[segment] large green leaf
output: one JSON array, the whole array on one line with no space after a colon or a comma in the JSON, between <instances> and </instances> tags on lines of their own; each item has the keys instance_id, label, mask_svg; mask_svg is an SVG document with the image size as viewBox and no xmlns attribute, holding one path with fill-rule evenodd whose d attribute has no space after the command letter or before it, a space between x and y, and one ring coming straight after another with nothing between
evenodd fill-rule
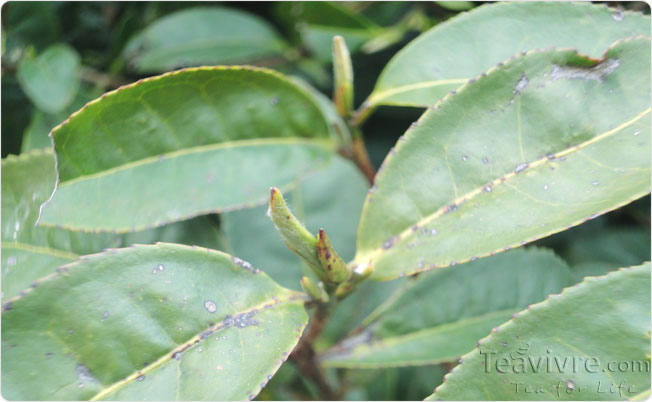
<instances>
[{"instance_id":1,"label":"large green leaf","mask_svg":"<svg viewBox=\"0 0 652 402\"><path fill-rule=\"evenodd\" d=\"M569 50L549 50L533 51L509 60L444 99L420 118L387 156L365 203L360 225L356 262L373 262L375 280L386 280L407 274L461 263L521 245L578 224L641 197L650 191L650 39L639 38L619 43L609 49L601 61L587 58Z\"/></svg>"},{"instance_id":2,"label":"large green leaf","mask_svg":"<svg viewBox=\"0 0 652 402\"><path fill-rule=\"evenodd\" d=\"M339 157L334 157L327 167L304 180L291 192L285 195L293 211L311 233L316 234L322 227L328 234L337 252L347 261L353 258L355 251L356 223L359 219L363 201L368 187L366 180L352 163ZM230 247L230 252L250 261L255 265L264 266L267 273L284 287L300 290L300 277L312 271L308 267L304 268L301 260L286 247L270 219L266 214L267 206L226 213L220 216Z\"/></svg>"},{"instance_id":3,"label":"large green leaf","mask_svg":"<svg viewBox=\"0 0 652 402\"><path fill-rule=\"evenodd\" d=\"M57 267L73 260L80 255L98 252L108 247L122 247L136 242L143 243L151 243L157 241L165 241L212 247L220 247L219 230L206 216L137 233L125 235L77 233L57 228L42 228L35 225L40 205L48 198L54 188L56 177L54 166L54 157L51 151L36 150L19 156L10 156L2 161L2 300L10 300L29 288L34 281L53 272Z\"/></svg>"},{"instance_id":4,"label":"large green leaf","mask_svg":"<svg viewBox=\"0 0 652 402\"><path fill-rule=\"evenodd\" d=\"M636 267L621 269L605 276L588 278L583 282L520 313L479 342L479 347L466 354L429 399L458 400L621 400L648 391L650 387L650 263Z\"/></svg>"},{"instance_id":5,"label":"large green leaf","mask_svg":"<svg viewBox=\"0 0 652 402\"><path fill-rule=\"evenodd\" d=\"M356 331L356 335L344 340L325 354L322 359L326 366L341 367L362 367L366 368L432 364L455 360L474 346L477 340L487 335L492 328L508 320L510 316L530 304L542 300L551 293L557 293L564 287L572 284L572 275L566 264L549 250L541 249L523 250L519 249L467 264L457 269L445 269L426 274L410 281L391 296L387 302L365 319L363 326Z\"/></svg>"},{"instance_id":6,"label":"large green leaf","mask_svg":"<svg viewBox=\"0 0 652 402\"><path fill-rule=\"evenodd\" d=\"M19 64L17 76L22 88L36 106L46 112L55 113L65 108L74 98L80 83L79 71L80 65L80 57L74 49L64 44L55 44L46 49L43 53L34 58L26 58Z\"/></svg>"},{"instance_id":7,"label":"large green leaf","mask_svg":"<svg viewBox=\"0 0 652 402\"><path fill-rule=\"evenodd\" d=\"M649 33L650 19L642 14L616 11L600 5L552 2L508 2L499 4L485 5L446 21L420 36L399 52L388 64L379 78L374 90L363 108L371 108L380 105L419 106L432 105L450 91L498 63L519 52L551 46L576 48L581 52L598 58L613 41L631 36Z\"/></svg>"},{"instance_id":8,"label":"large green leaf","mask_svg":"<svg viewBox=\"0 0 652 402\"><path fill-rule=\"evenodd\" d=\"M204 65L246 63L274 56L280 56L286 48L286 44L267 22L254 15L237 10L224 7L194 7L165 16L132 38L125 47L124 55L129 67L139 72L163 72L181 67Z\"/></svg>"},{"instance_id":9,"label":"large green leaf","mask_svg":"<svg viewBox=\"0 0 652 402\"><path fill-rule=\"evenodd\" d=\"M70 229L126 231L154 226L210 212L222 212L264 203L271 185L285 189L329 161L335 145L330 141L328 124L313 96L281 75L270 70L247 67L207 67L179 71L144 80L112 92L89 104L53 131L54 145L58 162L59 184L51 201L44 206L39 225L59 225Z\"/></svg>"},{"instance_id":10,"label":"large green leaf","mask_svg":"<svg viewBox=\"0 0 652 402\"><path fill-rule=\"evenodd\" d=\"M4 309L2 320L2 395L9 399L54 400L108 399L115 400L240 400L254 397L283 362L296 344L307 322L302 295L281 287L249 264L230 255L206 249L161 243L154 246L138 246L85 257L80 261L61 268L59 272L38 282L38 287Z\"/></svg>"}]
</instances>

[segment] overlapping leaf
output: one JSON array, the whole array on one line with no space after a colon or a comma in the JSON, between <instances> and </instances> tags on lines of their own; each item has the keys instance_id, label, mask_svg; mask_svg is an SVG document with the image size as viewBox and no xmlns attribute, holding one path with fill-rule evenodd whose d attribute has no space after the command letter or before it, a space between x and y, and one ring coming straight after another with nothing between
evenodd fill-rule
<instances>
[{"instance_id":1,"label":"overlapping leaf","mask_svg":"<svg viewBox=\"0 0 652 402\"><path fill-rule=\"evenodd\" d=\"M342 341L323 356L322 361L326 366L341 367L391 367L413 365L424 365L456 360L460 356L475 346L477 340L487 335L493 328L506 321L515 313L530 304L542 300L551 293L558 293L564 287L573 283L571 273L565 263L548 250L542 249L515 250L490 258L479 260L456 269L447 269L429 273L410 281L391 296L387 302L365 319L362 327L351 337Z\"/></svg>"},{"instance_id":2,"label":"overlapping leaf","mask_svg":"<svg viewBox=\"0 0 652 402\"><path fill-rule=\"evenodd\" d=\"M82 261L63 267L55 274L38 282L38 287L4 309L2 320L2 395L9 399L35 400L82 399L136 400L147 399L170 400L233 400L252 399L268 381L296 344L307 322L302 295L279 286L266 275L242 260L212 250L160 243L154 246L138 246L85 257Z\"/></svg>"},{"instance_id":3,"label":"overlapping leaf","mask_svg":"<svg viewBox=\"0 0 652 402\"><path fill-rule=\"evenodd\" d=\"M136 242L147 243L158 241L165 241L212 247L220 247L218 230L207 218L203 217L137 233L125 235L77 233L57 228L43 228L34 226L38 215L40 205L48 198L55 186L56 176L54 165L54 157L51 151L36 150L16 157L12 156L2 160L2 300L10 300L29 288L34 281L54 272L55 268L73 260L80 255L98 252L108 247L122 247Z\"/></svg>"},{"instance_id":4,"label":"overlapping leaf","mask_svg":"<svg viewBox=\"0 0 652 402\"><path fill-rule=\"evenodd\" d=\"M269 70L244 67L209 67L183 70L144 80L112 92L89 104L53 131L59 181L54 197L43 209L39 225L60 225L70 229L124 231L155 226L205 213L232 210L265 202L271 185L285 189L329 161L334 147L326 120L315 100L309 93L280 75Z\"/></svg>"},{"instance_id":5,"label":"overlapping leaf","mask_svg":"<svg viewBox=\"0 0 652 402\"><path fill-rule=\"evenodd\" d=\"M650 19L638 13L623 12L588 3L509 2L482 6L438 25L416 39L397 54L385 68L364 107L367 111L379 105L427 106L433 104L450 91L516 53L549 46L577 48L581 52L598 58L612 42L627 37L649 33Z\"/></svg>"},{"instance_id":6,"label":"overlapping leaf","mask_svg":"<svg viewBox=\"0 0 652 402\"><path fill-rule=\"evenodd\" d=\"M429 269L453 265L514 247L562 230L625 204L650 192L650 156L650 44L649 39L639 38L619 43L610 48L601 60L591 59L569 50L542 50L515 57L447 97L420 118L389 154L366 201L360 224L356 262L373 262L375 279L384 280Z\"/></svg>"},{"instance_id":7,"label":"overlapping leaf","mask_svg":"<svg viewBox=\"0 0 652 402\"><path fill-rule=\"evenodd\" d=\"M445 377L445 381L428 400L621 400L650 394L650 263L639 266L621 269L605 276L588 278L584 281L543 302L529 307L481 341L479 347L461 358L461 364Z\"/></svg>"},{"instance_id":8,"label":"overlapping leaf","mask_svg":"<svg viewBox=\"0 0 652 402\"><path fill-rule=\"evenodd\" d=\"M177 12L162 18L131 39L125 48L124 55L130 68L140 72L162 72L181 67L221 64L250 63L264 58L280 57L287 46L270 24L254 15L237 10L224 7L195 7Z\"/></svg>"}]
</instances>

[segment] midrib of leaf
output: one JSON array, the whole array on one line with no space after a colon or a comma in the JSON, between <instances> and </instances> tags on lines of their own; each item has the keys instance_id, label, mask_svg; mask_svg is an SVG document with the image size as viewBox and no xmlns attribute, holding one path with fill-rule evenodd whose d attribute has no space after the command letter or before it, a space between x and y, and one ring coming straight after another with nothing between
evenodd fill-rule
<instances>
[{"instance_id":1,"label":"midrib of leaf","mask_svg":"<svg viewBox=\"0 0 652 402\"><path fill-rule=\"evenodd\" d=\"M652 108L648 108L631 119L610 130L596 136L582 143L562 150L556 153L545 156L528 164L526 172L543 165L550 159L557 159L571 154L603 140L617 133L638 121L650 112ZM508 180L515 177L518 173L512 171L501 177L497 178L486 184L469 192L462 196L452 200L438 210L414 223L419 227L430 222L443 215L447 212L448 205L453 204L457 205L463 202L467 202L471 200L475 197L483 193L484 189L488 184L493 187L503 184L509 185ZM353 263L356 264L375 259L387 250L378 247L373 250L362 255L356 256ZM395 236L397 242L412 233L411 225ZM364 210L362 216L364 216Z\"/></svg>"},{"instance_id":2,"label":"midrib of leaf","mask_svg":"<svg viewBox=\"0 0 652 402\"><path fill-rule=\"evenodd\" d=\"M413 339L426 337L435 334L467 325L480 322L505 315L512 314L520 310L517 308L489 312L481 315L465 318L458 321L446 323L417 331L405 334L382 338L378 341L371 342L367 345L370 349L377 346L388 347L407 342ZM393 367L434 364L450 360L446 358L440 358L442 359L426 360L402 361L401 364L391 365ZM344 367L346 366L362 368L366 367L370 368L384 366L387 366L382 363L368 362L357 362L345 363L336 362L335 367ZM323 365L328 366L329 362L325 360ZM355 350L354 346L349 352Z\"/></svg>"},{"instance_id":3,"label":"midrib of leaf","mask_svg":"<svg viewBox=\"0 0 652 402\"><path fill-rule=\"evenodd\" d=\"M463 84L467 82L469 78L450 78L452 79L447 79L427 81L419 82L396 87L387 90L381 91L369 97L365 103L368 107L366 108L375 106L380 101L398 93L407 92L411 90L418 89L427 88L444 85L459 84Z\"/></svg>"},{"instance_id":4,"label":"midrib of leaf","mask_svg":"<svg viewBox=\"0 0 652 402\"><path fill-rule=\"evenodd\" d=\"M174 354L178 352L181 353L197 344L210 335L226 328L232 328L229 326L225 326L222 322L212 326L196 335L187 341L179 345L159 358L149 365L138 371L129 375L122 379L106 387L93 396L90 400L100 400L106 396L118 390L123 386L133 381L142 375L144 375L159 367L172 359ZM230 314L236 315L248 313L254 310L259 310L271 304L269 308L273 308L283 304L303 299L305 297L301 294L293 291L292 294L282 299L280 298L267 300L256 305L248 309L232 313Z\"/></svg>"},{"instance_id":5,"label":"midrib of leaf","mask_svg":"<svg viewBox=\"0 0 652 402\"><path fill-rule=\"evenodd\" d=\"M157 163L161 159L167 160L191 154L206 152L222 149L230 149L239 147L254 146L277 145L317 145L329 150L335 150L335 144L326 139L306 139L295 137L288 137L286 138L263 138L232 141L186 148L166 153L159 154L111 168L103 171L87 175L81 176L59 183L57 188L59 188L74 184L78 182L100 178L120 171L129 169L148 164Z\"/></svg>"},{"instance_id":6,"label":"midrib of leaf","mask_svg":"<svg viewBox=\"0 0 652 402\"><path fill-rule=\"evenodd\" d=\"M54 190L50 196L40 207L38 216L35 225L43 227L54 227L74 231L85 230L76 226L61 225L45 222L40 222L43 210L53 198L59 188L65 187L76 183L100 178L121 171L149 164L158 163L161 159L168 160L191 154L206 152L222 149L231 149L241 147L276 145L315 145L334 152L337 145L328 139L307 139L295 137L290 137L286 138L265 138L231 141L182 149L149 157L128 163L95 173L79 177L63 182L60 181L59 173L57 168L57 179ZM207 213L222 212L220 209L212 210L200 211L195 215L184 217L189 218ZM282 190L286 191L293 187L304 178L299 176L293 183ZM133 230L140 230L147 229L147 227L137 227ZM121 231L114 231L114 233L124 233L129 230L123 230ZM55 167L58 163L57 156L55 152ZM163 221L158 226L166 224L171 222Z\"/></svg>"},{"instance_id":7,"label":"midrib of leaf","mask_svg":"<svg viewBox=\"0 0 652 402\"><path fill-rule=\"evenodd\" d=\"M2 242L2 248L18 250L34 253L48 255L61 258L76 259L79 255L71 252L55 249L50 247L38 246L20 242Z\"/></svg>"}]
</instances>

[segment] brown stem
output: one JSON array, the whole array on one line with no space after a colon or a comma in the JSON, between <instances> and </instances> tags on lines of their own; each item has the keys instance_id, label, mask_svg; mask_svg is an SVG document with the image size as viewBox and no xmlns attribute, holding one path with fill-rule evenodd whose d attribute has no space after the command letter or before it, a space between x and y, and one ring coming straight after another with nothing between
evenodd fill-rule
<instances>
[{"instance_id":1,"label":"brown stem","mask_svg":"<svg viewBox=\"0 0 652 402\"><path fill-rule=\"evenodd\" d=\"M319 304L312 318L307 334L300 340L299 344L289 357L297 366L302 374L312 380L318 386L321 400L336 400L337 396L332 389L326 380L317 359L316 353L313 347L313 344L324 328L330 315L332 308L332 304Z\"/></svg>"},{"instance_id":2,"label":"brown stem","mask_svg":"<svg viewBox=\"0 0 652 402\"><path fill-rule=\"evenodd\" d=\"M367 179L370 185L373 185L374 179L376 172L370 160L365 146L364 141L361 135L356 135L351 144L351 148L353 156L353 160L364 175Z\"/></svg>"}]
</instances>

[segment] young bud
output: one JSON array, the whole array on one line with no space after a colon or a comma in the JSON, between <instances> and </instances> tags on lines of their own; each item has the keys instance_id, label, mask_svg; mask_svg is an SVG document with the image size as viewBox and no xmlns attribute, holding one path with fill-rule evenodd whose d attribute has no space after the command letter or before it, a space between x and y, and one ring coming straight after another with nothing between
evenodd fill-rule
<instances>
[{"instance_id":1,"label":"young bud","mask_svg":"<svg viewBox=\"0 0 652 402\"><path fill-rule=\"evenodd\" d=\"M349 117L353 109L353 70L350 55L344 39L340 36L333 36L333 47L332 51L333 57L334 83L334 89L333 100L339 115L344 118Z\"/></svg>"},{"instance_id":2,"label":"young bud","mask_svg":"<svg viewBox=\"0 0 652 402\"><path fill-rule=\"evenodd\" d=\"M373 270L373 266L371 265L371 261L368 263L363 263L357 266L352 270L352 274L350 278L346 281L340 284L337 288L335 292L336 296L340 299L344 298L354 290L355 290L358 284L367 278L372 274Z\"/></svg>"},{"instance_id":3,"label":"young bud","mask_svg":"<svg viewBox=\"0 0 652 402\"><path fill-rule=\"evenodd\" d=\"M301 285L304 290L313 300L318 301L322 303L327 303L329 299L328 293L324 290L322 281L317 284L308 277L303 276L301 280Z\"/></svg>"},{"instance_id":4,"label":"young bud","mask_svg":"<svg viewBox=\"0 0 652 402\"><path fill-rule=\"evenodd\" d=\"M303 259L313 270L320 280L327 280L328 276L322 266L317 254L317 244L318 240L312 235L290 211L287 206L280 191L276 188L272 187L271 192L268 213L274 224L288 248Z\"/></svg>"},{"instance_id":5,"label":"young bud","mask_svg":"<svg viewBox=\"0 0 652 402\"><path fill-rule=\"evenodd\" d=\"M330 281L334 283L339 283L343 282L349 278L350 274L349 270L346 264L334 249L328 237L322 228L320 230L318 235L317 250L317 255L321 263L323 269L325 270Z\"/></svg>"}]
</instances>

